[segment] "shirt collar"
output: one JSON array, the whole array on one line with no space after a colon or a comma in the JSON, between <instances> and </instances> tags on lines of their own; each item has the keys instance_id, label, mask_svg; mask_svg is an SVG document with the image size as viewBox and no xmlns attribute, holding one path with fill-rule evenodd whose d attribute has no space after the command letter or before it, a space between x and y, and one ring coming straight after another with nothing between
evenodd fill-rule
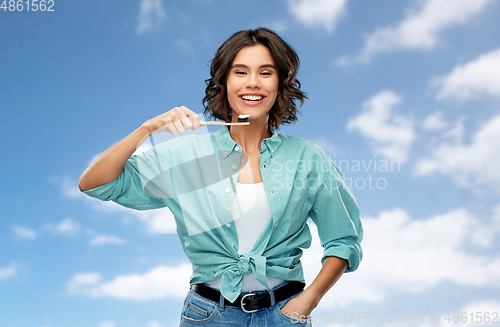
<instances>
[{"instance_id":1,"label":"shirt collar","mask_svg":"<svg viewBox=\"0 0 500 327\"><path fill-rule=\"evenodd\" d=\"M231 136L227 125L222 125L219 129L214 135L214 136L222 151L225 151L222 153L223 159L230 155L232 151L238 151L242 151L241 146L234 141ZM268 138L263 139L261 146L262 151L267 149L270 153L271 157L273 157L281 144L281 138L279 134L275 130L272 126L270 129L272 136ZM238 149L236 150L236 146Z\"/></svg>"}]
</instances>

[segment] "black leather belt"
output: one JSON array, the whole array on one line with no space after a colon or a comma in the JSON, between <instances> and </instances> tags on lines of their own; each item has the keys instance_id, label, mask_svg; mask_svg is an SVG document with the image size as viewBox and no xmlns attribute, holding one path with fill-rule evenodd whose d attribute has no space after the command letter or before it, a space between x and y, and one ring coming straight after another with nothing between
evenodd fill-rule
<instances>
[{"instance_id":1,"label":"black leather belt","mask_svg":"<svg viewBox=\"0 0 500 327\"><path fill-rule=\"evenodd\" d=\"M224 298L224 304L229 306L240 307L244 312L251 313L263 308L271 306L271 297L268 291L258 295L250 293L238 297L235 302L231 302ZM305 287L304 283L297 281L291 281L286 284L274 290L273 290L275 301L275 303L282 301L299 292ZM203 284L194 284L192 287L193 291L206 298L215 302L220 302L220 291Z\"/></svg>"}]
</instances>

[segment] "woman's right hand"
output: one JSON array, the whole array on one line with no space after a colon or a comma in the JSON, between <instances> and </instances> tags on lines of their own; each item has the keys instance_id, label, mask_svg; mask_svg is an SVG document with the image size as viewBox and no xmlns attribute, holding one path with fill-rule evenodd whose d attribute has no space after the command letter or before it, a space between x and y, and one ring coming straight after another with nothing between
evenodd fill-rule
<instances>
[{"instance_id":1,"label":"woman's right hand","mask_svg":"<svg viewBox=\"0 0 500 327\"><path fill-rule=\"evenodd\" d=\"M200 123L199 115L191 110L184 106L176 107L170 110L143 123L143 126L147 127L151 134L158 134L166 131L173 135L185 132L189 127L193 131L201 126L205 125ZM192 121L188 118L189 116L192 120Z\"/></svg>"}]
</instances>

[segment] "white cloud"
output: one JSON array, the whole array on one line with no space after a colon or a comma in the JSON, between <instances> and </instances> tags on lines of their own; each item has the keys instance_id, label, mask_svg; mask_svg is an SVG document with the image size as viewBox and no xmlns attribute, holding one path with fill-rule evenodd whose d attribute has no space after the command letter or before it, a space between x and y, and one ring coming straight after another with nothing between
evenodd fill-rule
<instances>
[{"instance_id":1,"label":"white cloud","mask_svg":"<svg viewBox=\"0 0 500 327\"><path fill-rule=\"evenodd\" d=\"M393 107L401 102L401 97L392 91L386 90L375 95L364 103L362 113L348 122L347 127L350 130L357 130L364 136L369 139L375 151L391 159L396 159L403 162L407 160L409 149L415 137L413 122L413 118L399 115L393 111Z\"/></svg>"},{"instance_id":2,"label":"white cloud","mask_svg":"<svg viewBox=\"0 0 500 327\"><path fill-rule=\"evenodd\" d=\"M162 0L142 0L140 4L140 12L138 18L138 24L135 31L139 34L147 32L154 28L158 28L162 20L166 17L166 13L163 8L162 4Z\"/></svg>"},{"instance_id":3,"label":"white cloud","mask_svg":"<svg viewBox=\"0 0 500 327\"><path fill-rule=\"evenodd\" d=\"M481 312L479 311L488 312L499 312L500 310L500 302L497 301L499 300L482 300L484 301L474 302L470 303L465 306L461 312Z\"/></svg>"},{"instance_id":4,"label":"white cloud","mask_svg":"<svg viewBox=\"0 0 500 327\"><path fill-rule=\"evenodd\" d=\"M13 226L13 232L17 239L23 240L24 239L28 240L32 240L36 238L36 232L28 228L19 226Z\"/></svg>"},{"instance_id":5,"label":"white cloud","mask_svg":"<svg viewBox=\"0 0 500 327\"><path fill-rule=\"evenodd\" d=\"M93 237L91 241L90 240L90 245L93 246L109 244L114 244L121 245L125 243L125 241L120 238L117 237L112 235L98 235L94 237Z\"/></svg>"},{"instance_id":6,"label":"white cloud","mask_svg":"<svg viewBox=\"0 0 500 327\"><path fill-rule=\"evenodd\" d=\"M167 208L163 208L152 210L146 210L142 211L129 209L119 205L111 201L96 201L96 199L90 198L87 200L92 202L97 211L103 210L107 212L114 212L121 213L126 215L124 219L135 219L143 223L146 231L147 232L154 235L165 234L176 234L177 227L172 212Z\"/></svg>"},{"instance_id":7,"label":"white cloud","mask_svg":"<svg viewBox=\"0 0 500 327\"><path fill-rule=\"evenodd\" d=\"M391 26L377 29L367 37L364 47L359 54L352 58L344 56L337 61L338 64L345 65L360 62L369 62L376 54L404 49L421 49L426 50L434 48L439 42L439 36L446 29L452 26L466 23L489 4L492 0L455 0L451 2L448 0L426 0L424 1L418 1L418 8L410 8L406 18L395 26Z\"/></svg>"},{"instance_id":8,"label":"white cloud","mask_svg":"<svg viewBox=\"0 0 500 327\"><path fill-rule=\"evenodd\" d=\"M437 146L433 152L430 158L419 160L415 166L415 173L417 176L424 175L429 175L436 172L450 176L462 186L491 184L496 189L500 179L500 167L498 163L500 159L500 121L500 115L497 115L481 127L473 136L470 144L444 142Z\"/></svg>"},{"instance_id":9,"label":"white cloud","mask_svg":"<svg viewBox=\"0 0 500 327\"><path fill-rule=\"evenodd\" d=\"M444 282L452 282L460 285L477 287L500 288L500 255L481 255L478 249L489 249L500 232L500 224L493 228L490 222L481 222L470 213L463 209L455 210L423 220L412 220L404 210L395 209L391 211L382 211L377 218L361 217L365 234L362 244L364 256L357 271L343 275L336 285L325 295L320 303L320 308L345 307L359 303L382 303L389 297L391 292L402 292L419 293L427 291ZM321 268L320 263L322 252L315 226L311 226L313 241L310 249L306 250L302 260L306 280L310 283L316 276ZM473 250L467 251L471 246Z\"/></svg>"},{"instance_id":10,"label":"white cloud","mask_svg":"<svg viewBox=\"0 0 500 327\"><path fill-rule=\"evenodd\" d=\"M448 124L445 120L441 111L437 111L426 117L422 125L422 128L428 130L440 130L445 128L449 125Z\"/></svg>"},{"instance_id":11,"label":"white cloud","mask_svg":"<svg viewBox=\"0 0 500 327\"><path fill-rule=\"evenodd\" d=\"M63 195L70 198L77 198L77 197L82 195L80 190L78 186L78 180L76 183L74 182L70 179L66 177L62 179L61 184ZM79 175L78 178L80 177Z\"/></svg>"},{"instance_id":12,"label":"white cloud","mask_svg":"<svg viewBox=\"0 0 500 327\"><path fill-rule=\"evenodd\" d=\"M141 214L141 215L134 213L139 220L145 223L147 227L147 231L152 234L174 234L177 232L177 228L174 217L172 213L169 209L165 208L166 209L155 210L147 214Z\"/></svg>"},{"instance_id":13,"label":"white cloud","mask_svg":"<svg viewBox=\"0 0 500 327\"><path fill-rule=\"evenodd\" d=\"M0 268L0 281L3 280L14 277L17 273L16 268L13 266L8 266L10 267Z\"/></svg>"},{"instance_id":14,"label":"white cloud","mask_svg":"<svg viewBox=\"0 0 500 327\"><path fill-rule=\"evenodd\" d=\"M74 275L72 279L68 282L66 286L69 291L73 292L77 292L83 288L88 286L90 285L94 285L98 284L102 277L100 274L96 273L81 273L83 274L78 274Z\"/></svg>"},{"instance_id":15,"label":"white cloud","mask_svg":"<svg viewBox=\"0 0 500 327\"><path fill-rule=\"evenodd\" d=\"M93 297L111 297L124 299L145 301L146 300L159 299L167 297L184 298L189 290L189 277L192 273L192 266L188 263L184 263L173 267L160 266L142 275L136 274L115 277L111 282L101 282L102 276L96 273L76 274L66 285L67 290L73 293L81 294Z\"/></svg>"},{"instance_id":16,"label":"white cloud","mask_svg":"<svg viewBox=\"0 0 500 327\"><path fill-rule=\"evenodd\" d=\"M289 11L295 19L302 23L306 26L312 28L324 28L328 33L333 31L338 20L345 11L347 0L288 0L288 7Z\"/></svg>"},{"instance_id":17,"label":"white cloud","mask_svg":"<svg viewBox=\"0 0 500 327\"><path fill-rule=\"evenodd\" d=\"M81 228L79 224L75 222L72 218L67 218L57 224L48 224L44 225L44 229L48 230L53 233L62 235L67 236L71 236L75 235L81 231Z\"/></svg>"},{"instance_id":18,"label":"white cloud","mask_svg":"<svg viewBox=\"0 0 500 327\"><path fill-rule=\"evenodd\" d=\"M433 85L440 87L439 93L437 95L437 99L453 98L461 100L484 96L485 95L500 97L500 49L484 54L472 61L462 65L457 66L449 75L437 78L432 81Z\"/></svg>"},{"instance_id":19,"label":"white cloud","mask_svg":"<svg viewBox=\"0 0 500 327\"><path fill-rule=\"evenodd\" d=\"M461 143L465 132L464 120L467 118L463 116L459 117L457 121L447 130L443 132L443 137L448 138L452 140L456 143Z\"/></svg>"}]
</instances>

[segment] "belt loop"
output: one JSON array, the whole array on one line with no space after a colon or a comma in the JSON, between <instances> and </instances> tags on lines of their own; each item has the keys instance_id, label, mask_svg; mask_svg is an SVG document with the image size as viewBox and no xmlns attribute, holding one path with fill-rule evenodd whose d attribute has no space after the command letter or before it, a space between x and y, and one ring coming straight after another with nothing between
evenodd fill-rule
<instances>
[{"instance_id":1,"label":"belt loop","mask_svg":"<svg viewBox=\"0 0 500 327\"><path fill-rule=\"evenodd\" d=\"M219 305L219 309L220 311L224 311L225 306L224 303L225 298L224 297L221 292L220 294Z\"/></svg>"},{"instance_id":2,"label":"belt loop","mask_svg":"<svg viewBox=\"0 0 500 327\"><path fill-rule=\"evenodd\" d=\"M271 306L272 308L275 304L275 300L274 293L272 289L269 289L268 292L270 294L271 300Z\"/></svg>"}]
</instances>

